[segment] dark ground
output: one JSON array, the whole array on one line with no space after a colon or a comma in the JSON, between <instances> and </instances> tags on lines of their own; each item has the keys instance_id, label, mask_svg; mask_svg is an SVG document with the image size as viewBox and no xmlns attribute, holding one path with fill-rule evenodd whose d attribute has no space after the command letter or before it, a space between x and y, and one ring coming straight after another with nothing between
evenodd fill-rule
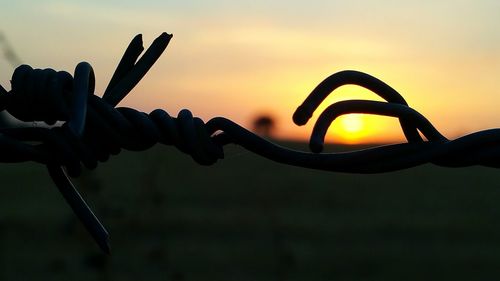
<instances>
[{"instance_id":1,"label":"dark ground","mask_svg":"<svg viewBox=\"0 0 500 281\"><path fill-rule=\"evenodd\" d=\"M398 172L375 175L351 175L296 168L274 163L232 146L227 149L226 159L210 167L197 166L191 159L172 148L158 147L142 153L125 152L103 164L77 181L82 192L111 233L112 256L103 255L75 219L49 178L44 167L36 164L1 164L0 229L0 280L326 280L497 280L500 272L500 171L481 167L450 169L428 165Z\"/></svg>"}]
</instances>

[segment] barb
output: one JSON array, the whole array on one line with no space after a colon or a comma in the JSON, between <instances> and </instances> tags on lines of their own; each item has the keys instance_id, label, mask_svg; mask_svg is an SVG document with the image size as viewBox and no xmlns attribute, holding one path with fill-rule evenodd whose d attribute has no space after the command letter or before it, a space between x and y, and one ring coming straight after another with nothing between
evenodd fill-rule
<instances>
[{"instance_id":1,"label":"barb","mask_svg":"<svg viewBox=\"0 0 500 281\"><path fill-rule=\"evenodd\" d=\"M353 173L379 173L403 169L427 163L450 167L477 165L499 167L500 150L497 144L500 140L500 129L485 130L453 140L448 140L422 115L412 108L396 90L374 77L358 71L344 71L333 74L318 85L298 108L292 118L297 125L305 125L318 107L329 94L342 85L353 84L369 89L387 101L350 100L335 103L321 113L311 134L310 147L312 152L298 151L283 147L263 139L228 119L219 116L205 122L184 108L175 118L160 108L148 114L128 107L116 107L144 76L167 47L172 35L163 32L152 44L139 59L143 49L141 35L136 36L127 48L101 99L94 94L95 82L92 66L84 62L77 65L73 76L67 72L48 69L33 69L27 65L19 66L13 73L11 90L7 91L0 85L0 111L5 110L21 121L42 121L50 125L62 120L62 125L46 128L0 128L0 161L5 163L31 161L46 165L50 175L63 196L103 251L109 252L108 233L79 194L68 176L77 177L81 172L82 165L89 169L97 168L98 162L107 161L111 155L116 155L123 149L135 151L145 150L156 144L173 145L202 165L210 165L224 157L224 145L231 143L237 144L254 153L274 161L290 165L329 171ZM352 113L362 113L397 117L408 142L404 143L342 153L322 153L325 134L331 124L337 117Z\"/></svg>"}]
</instances>

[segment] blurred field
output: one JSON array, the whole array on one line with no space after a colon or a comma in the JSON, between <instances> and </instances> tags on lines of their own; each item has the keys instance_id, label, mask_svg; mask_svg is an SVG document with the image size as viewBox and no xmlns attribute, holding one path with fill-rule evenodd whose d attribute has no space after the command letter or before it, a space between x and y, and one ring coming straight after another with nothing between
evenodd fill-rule
<instances>
[{"instance_id":1,"label":"blurred field","mask_svg":"<svg viewBox=\"0 0 500 281\"><path fill-rule=\"evenodd\" d=\"M0 280L300 280L495 280L500 273L500 171L486 168L446 169L429 165L397 172L377 175L352 175L317 171L280 165L254 155L234 146L228 146L225 159L210 167L197 166L191 159L172 148L158 147L142 153L125 152L103 164L77 181L82 192L111 233L112 256L104 256L72 215L42 166L31 164L1 164L0 229Z\"/></svg>"}]
</instances>

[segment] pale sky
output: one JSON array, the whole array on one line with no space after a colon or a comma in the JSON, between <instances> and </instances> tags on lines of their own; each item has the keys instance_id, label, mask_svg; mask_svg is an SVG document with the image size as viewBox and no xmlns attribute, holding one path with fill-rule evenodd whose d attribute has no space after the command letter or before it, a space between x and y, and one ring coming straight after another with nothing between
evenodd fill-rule
<instances>
[{"instance_id":1,"label":"pale sky","mask_svg":"<svg viewBox=\"0 0 500 281\"><path fill-rule=\"evenodd\" d=\"M317 84L332 73L347 69L364 71L381 79L399 91L411 106L426 116L448 137L493 127L500 127L500 92L498 88L500 69L500 1L489 0L403 1L376 0L315 1L98 1L1 1L0 28L23 62L38 68L52 68L72 72L79 61L87 61L93 65L97 78L96 94L101 95L125 48L134 35L142 32L145 46L164 31L175 34L166 52L126 100L121 105L147 111L161 107L173 115L185 107L205 120L217 116L225 116L249 128L253 117L260 112L270 112L278 119L279 137L306 139L312 127L298 128L290 121L294 110ZM400 141L401 135L397 122L388 118L369 118L364 121L366 140ZM349 98L371 99L375 96L352 85L341 89L329 102ZM13 69L4 58L0 56L0 83L8 89ZM333 142L337 135L331 134Z\"/></svg>"}]
</instances>

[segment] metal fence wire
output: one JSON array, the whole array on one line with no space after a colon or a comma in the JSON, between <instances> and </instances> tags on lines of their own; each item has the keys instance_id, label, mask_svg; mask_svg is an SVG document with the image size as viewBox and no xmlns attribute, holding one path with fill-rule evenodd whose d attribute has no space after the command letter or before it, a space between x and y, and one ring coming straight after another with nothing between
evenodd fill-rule
<instances>
[{"instance_id":1,"label":"metal fence wire","mask_svg":"<svg viewBox=\"0 0 500 281\"><path fill-rule=\"evenodd\" d=\"M116 107L143 77L167 47L172 35L163 32L140 57L144 49L141 35L137 35L130 43L116 69L102 97L94 94L95 79L92 67L86 61L77 65L73 76L67 72L50 69L34 69L27 65L18 66L13 73L10 92L0 86L0 111L6 111L17 119L28 122L42 121L54 127L23 127L9 126L0 129L0 161L6 163L33 161L46 165L49 173L59 190L78 217L103 251L109 252L109 242L108 233L81 197L69 178L79 176L82 165L89 169L95 169L98 163L107 161L111 155L116 155L123 149L135 151L145 150L156 144L173 145L202 165L210 165L224 157L224 146L230 143L237 144L254 153L274 161L290 165L329 171L352 173L379 173L403 169L427 163L448 167L461 167L475 165L500 167L499 158L500 129L483 130L451 141L442 135L423 115L411 108L398 92L382 81L365 73L349 70L336 73L322 81L296 110L293 116L294 124L305 125L323 100L338 87L348 84L358 85L374 92L386 101L356 100L340 101L329 106L320 114L311 134L310 143L311 152L297 151L269 142L228 119L219 116L205 122L184 108L175 118L160 108L147 114L128 107ZM408 142L355 151L336 153L322 153L326 133L328 128L337 117L352 113L359 113L397 117Z\"/></svg>"}]
</instances>

